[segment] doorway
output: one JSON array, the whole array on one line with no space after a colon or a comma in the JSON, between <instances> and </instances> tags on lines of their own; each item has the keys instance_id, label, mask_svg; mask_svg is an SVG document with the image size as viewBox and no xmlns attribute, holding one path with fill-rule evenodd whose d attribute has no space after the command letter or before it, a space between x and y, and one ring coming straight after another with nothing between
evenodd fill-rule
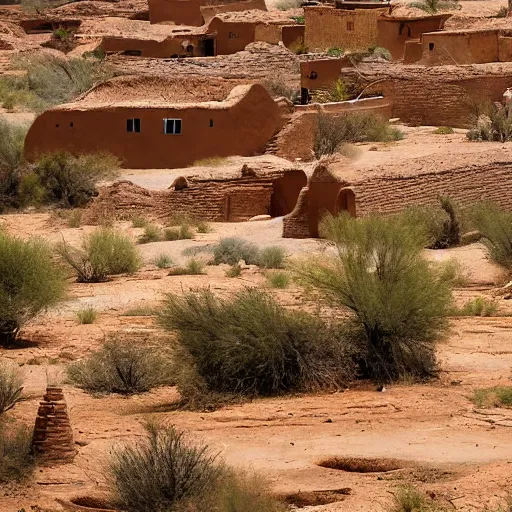
<instances>
[{"instance_id":1,"label":"doorway","mask_svg":"<svg viewBox=\"0 0 512 512\"><path fill-rule=\"evenodd\" d=\"M338 214L346 212L352 217L356 217L356 208L355 195L354 191L350 188L341 189L338 195L336 203L336 213Z\"/></svg>"},{"instance_id":2,"label":"doorway","mask_svg":"<svg viewBox=\"0 0 512 512\"><path fill-rule=\"evenodd\" d=\"M215 56L215 39L213 38L209 38L207 39L203 39L202 42L203 55L206 57L211 57Z\"/></svg>"}]
</instances>

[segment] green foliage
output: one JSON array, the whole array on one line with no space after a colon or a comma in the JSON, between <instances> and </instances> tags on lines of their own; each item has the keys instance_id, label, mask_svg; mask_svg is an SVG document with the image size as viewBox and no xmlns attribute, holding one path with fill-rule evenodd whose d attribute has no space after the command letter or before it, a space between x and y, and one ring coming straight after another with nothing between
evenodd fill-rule
<instances>
[{"instance_id":1,"label":"green foliage","mask_svg":"<svg viewBox=\"0 0 512 512\"><path fill-rule=\"evenodd\" d=\"M512 407L512 386L498 386L494 387L475 390L472 400L477 407Z\"/></svg>"},{"instance_id":2,"label":"green foliage","mask_svg":"<svg viewBox=\"0 0 512 512\"><path fill-rule=\"evenodd\" d=\"M271 272L266 275L267 281L270 287L275 288L283 289L288 287L290 282L290 278L288 274L284 272Z\"/></svg>"},{"instance_id":3,"label":"green foliage","mask_svg":"<svg viewBox=\"0 0 512 512\"><path fill-rule=\"evenodd\" d=\"M306 283L314 287L335 305L349 309L354 315L354 335L362 345L362 375L379 380L394 380L406 376L421 378L432 376L436 369L435 342L445 331L445 318L451 302L450 284L442 281L442 273L437 271L427 262L422 254L425 238L424 230L416 224L412 224L405 216L386 218L376 216L354 219L347 215L335 217L327 215L321 225L321 234L335 243L337 250L336 258L312 259L296 265L296 273Z\"/></svg>"},{"instance_id":4,"label":"green foliage","mask_svg":"<svg viewBox=\"0 0 512 512\"><path fill-rule=\"evenodd\" d=\"M343 56L344 52L344 49L339 47L332 47L328 49L326 53L329 56L334 57L338 57Z\"/></svg>"},{"instance_id":5,"label":"green foliage","mask_svg":"<svg viewBox=\"0 0 512 512\"><path fill-rule=\"evenodd\" d=\"M243 239L234 237L227 238L222 238L213 248L214 264L218 265L222 263L233 265L237 264L240 260L244 260L246 264L258 264L259 250L257 246Z\"/></svg>"},{"instance_id":6,"label":"green foliage","mask_svg":"<svg viewBox=\"0 0 512 512\"><path fill-rule=\"evenodd\" d=\"M450 286L462 288L468 285L468 278L461 264L455 259L450 259L443 262L438 263L437 267L438 267L439 278L443 281L450 284Z\"/></svg>"},{"instance_id":7,"label":"green foliage","mask_svg":"<svg viewBox=\"0 0 512 512\"><path fill-rule=\"evenodd\" d=\"M242 270L241 266L237 263L237 264L231 266L225 273L227 277L232 277L230 278L239 277L241 274Z\"/></svg>"},{"instance_id":8,"label":"green foliage","mask_svg":"<svg viewBox=\"0 0 512 512\"><path fill-rule=\"evenodd\" d=\"M201 275L205 274L204 267L205 267L204 263L200 260L195 258L191 258L186 262L185 266L175 267L170 270L169 274L170 276L177 275Z\"/></svg>"},{"instance_id":9,"label":"green foliage","mask_svg":"<svg viewBox=\"0 0 512 512\"><path fill-rule=\"evenodd\" d=\"M23 389L23 380L17 367L12 364L5 361L0 361L0 415L5 412L13 408L20 399Z\"/></svg>"},{"instance_id":10,"label":"green foliage","mask_svg":"<svg viewBox=\"0 0 512 512\"><path fill-rule=\"evenodd\" d=\"M72 32L62 27L59 28L53 31L53 37L62 41L66 41L72 37Z\"/></svg>"},{"instance_id":11,"label":"green foliage","mask_svg":"<svg viewBox=\"0 0 512 512\"><path fill-rule=\"evenodd\" d=\"M396 493L393 493L393 504L389 512L447 512L447 509L442 507L440 504L421 493L415 488L411 486L403 486L398 489Z\"/></svg>"},{"instance_id":12,"label":"green foliage","mask_svg":"<svg viewBox=\"0 0 512 512\"><path fill-rule=\"evenodd\" d=\"M73 268L77 275L77 282L99 282L106 281L110 275L136 272L140 268L141 260L136 247L132 240L120 232L107 228L99 228L84 239L81 250L70 246L64 241L57 246L57 251L66 263Z\"/></svg>"},{"instance_id":13,"label":"green foliage","mask_svg":"<svg viewBox=\"0 0 512 512\"><path fill-rule=\"evenodd\" d=\"M391 126L373 113L352 113L336 116L319 113L316 133L314 143L314 149L315 155L318 159L323 155L334 154L343 143L352 142L387 142L395 140L399 140L403 138L403 133Z\"/></svg>"},{"instance_id":14,"label":"green foliage","mask_svg":"<svg viewBox=\"0 0 512 512\"><path fill-rule=\"evenodd\" d=\"M492 103L486 103L476 106L474 126L466 133L468 139L472 141L493 141L506 142L512 140L512 117L509 113L511 107L499 105Z\"/></svg>"},{"instance_id":15,"label":"green foliage","mask_svg":"<svg viewBox=\"0 0 512 512\"><path fill-rule=\"evenodd\" d=\"M147 218L141 215L136 215L132 217L132 227L135 228L145 228L150 222Z\"/></svg>"},{"instance_id":16,"label":"green foliage","mask_svg":"<svg viewBox=\"0 0 512 512\"><path fill-rule=\"evenodd\" d=\"M103 345L100 350L88 356L85 360L73 363L67 369L68 376L71 382L90 393L117 393L130 395L146 392L156 387L172 383L169 357L162 349L138 344L132 340L126 341L121 341L114 338Z\"/></svg>"},{"instance_id":17,"label":"green foliage","mask_svg":"<svg viewBox=\"0 0 512 512\"><path fill-rule=\"evenodd\" d=\"M299 24L303 25L305 23L305 19L304 16L291 16L291 19L295 21L298 25Z\"/></svg>"},{"instance_id":18,"label":"green foliage","mask_svg":"<svg viewBox=\"0 0 512 512\"><path fill-rule=\"evenodd\" d=\"M22 106L38 112L42 111L49 107L70 101L88 90L96 84L114 76L113 69L107 65L96 59L84 58L64 58L53 55L39 53L31 55L18 57L12 61L13 69L23 72L19 74L0 77L0 101L4 102L8 97L16 105Z\"/></svg>"},{"instance_id":19,"label":"green foliage","mask_svg":"<svg viewBox=\"0 0 512 512\"><path fill-rule=\"evenodd\" d=\"M64 275L60 268L55 265L50 249L46 243L36 239L25 241L0 231L0 345L10 345L16 341L20 328L40 313L57 304L64 294L66 284Z\"/></svg>"},{"instance_id":20,"label":"green foliage","mask_svg":"<svg viewBox=\"0 0 512 512\"><path fill-rule=\"evenodd\" d=\"M436 14L440 11L449 10L459 10L462 8L458 0L422 0L418 2L413 2L409 4L410 6L424 11L431 15Z\"/></svg>"},{"instance_id":21,"label":"green foliage","mask_svg":"<svg viewBox=\"0 0 512 512\"><path fill-rule=\"evenodd\" d=\"M31 454L32 430L25 426L7 421L0 421L0 482L5 483L13 480L18 481L30 475L34 469L34 460Z\"/></svg>"},{"instance_id":22,"label":"green foliage","mask_svg":"<svg viewBox=\"0 0 512 512\"><path fill-rule=\"evenodd\" d=\"M340 79L339 79L334 82L333 86L329 89L328 96L328 100L332 102L340 102L345 101L351 98L351 95L347 88L346 84Z\"/></svg>"},{"instance_id":23,"label":"green foliage","mask_svg":"<svg viewBox=\"0 0 512 512\"><path fill-rule=\"evenodd\" d=\"M498 309L498 305L495 300L490 300L484 297L477 297L477 298L467 301L463 307L456 311L456 315L461 316L472 316L489 317L493 316L497 313Z\"/></svg>"},{"instance_id":24,"label":"green foliage","mask_svg":"<svg viewBox=\"0 0 512 512\"><path fill-rule=\"evenodd\" d=\"M103 179L114 177L120 164L117 158L107 153L93 153L76 156L64 151L60 151L44 155L37 161L35 171L47 193L51 202L56 202L65 207L81 206L86 204L91 198L97 194L96 183Z\"/></svg>"},{"instance_id":25,"label":"green foliage","mask_svg":"<svg viewBox=\"0 0 512 512\"><path fill-rule=\"evenodd\" d=\"M98 314L96 310L92 306L88 306L79 310L78 310L76 314L79 324L93 324L97 318Z\"/></svg>"},{"instance_id":26,"label":"green foliage","mask_svg":"<svg viewBox=\"0 0 512 512\"><path fill-rule=\"evenodd\" d=\"M439 127L432 132L435 134L444 135L453 134L454 132L453 128L452 128L448 126L443 126Z\"/></svg>"},{"instance_id":27,"label":"green foliage","mask_svg":"<svg viewBox=\"0 0 512 512\"><path fill-rule=\"evenodd\" d=\"M181 350L178 360L182 375L178 377L178 388L184 399L195 399L187 394L191 392L191 379L198 381L197 389L202 387L208 392L235 394L246 396L276 395L288 392L327 389L336 389L346 384L354 375L354 365L351 358L351 349L342 332L328 325L317 317L298 311L287 311L261 290L248 288L238 293L230 300L217 299L208 289L182 296L167 295L159 320L165 329L177 332Z\"/></svg>"},{"instance_id":28,"label":"green foliage","mask_svg":"<svg viewBox=\"0 0 512 512\"><path fill-rule=\"evenodd\" d=\"M512 268L512 212L506 211L491 202L476 204L469 213L473 223L483 237L482 241L486 246L492 259L497 263L508 268Z\"/></svg>"},{"instance_id":29,"label":"green foliage","mask_svg":"<svg viewBox=\"0 0 512 512\"><path fill-rule=\"evenodd\" d=\"M286 254L284 249L278 246L270 246L264 248L260 250L257 259L257 263L259 267L270 269L276 269L283 268Z\"/></svg>"},{"instance_id":30,"label":"green foliage","mask_svg":"<svg viewBox=\"0 0 512 512\"><path fill-rule=\"evenodd\" d=\"M79 228L82 224L82 220L83 214L81 210L76 209L71 211L70 211L68 216L67 217L67 226L70 228Z\"/></svg>"},{"instance_id":31,"label":"green foliage","mask_svg":"<svg viewBox=\"0 0 512 512\"><path fill-rule=\"evenodd\" d=\"M158 313L157 309L153 306L141 305L142 306L137 306L128 310L123 313L123 316L154 316Z\"/></svg>"},{"instance_id":32,"label":"green foliage","mask_svg":"<svg viewBox=\"0 0 512 512\"><path fill-rule=\"evenodd\" d=\"M166 269L172 266L173 262L172 263L172 258L166 254L162 253L157 256L153 262L155 266L156 266L161 269Z\"/></svg>"},{"instance_id":33,"label":"green foliage","mask_svg":"<svg viewBox=\"0 0 512 512\"><path fill-rule=\"evenodd\" d=\"M162 232L159 226L149 223L144 227L144 232L138 239L138 244L143 244L155 242L162 240Z\"/></svg>"}]
</instances>

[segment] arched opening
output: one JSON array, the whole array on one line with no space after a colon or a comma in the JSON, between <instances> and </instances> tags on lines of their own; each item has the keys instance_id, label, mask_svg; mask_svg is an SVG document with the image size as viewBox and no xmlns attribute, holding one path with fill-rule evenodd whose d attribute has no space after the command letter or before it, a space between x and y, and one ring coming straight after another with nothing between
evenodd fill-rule
<instances>
[{"instance_id":1,"label":"arched opening","mask_svg":"<svg viewBox=\"0 0 512 512\"><path fill-rule=\"evenodd\" d=\"M278 217L286 215L292 212L296 204L300 192L307 184L307 178L305 173L299 170L287 171L281 178L274 181L271 199L270 212L271 217Z\"/></svg>"},{"instance_id":2,"label":"arched opening","mask_svg":"<svg viewBox=\"0 0 512 512\"><path fill-rule=\"evenodd\" d=\"M346 212L353 217L356 217L356 208L355 195L354 191L350 188L342 188L339 193L336 202L336 213L338 214L344 212Z\"/></svg>"}]
</instances>

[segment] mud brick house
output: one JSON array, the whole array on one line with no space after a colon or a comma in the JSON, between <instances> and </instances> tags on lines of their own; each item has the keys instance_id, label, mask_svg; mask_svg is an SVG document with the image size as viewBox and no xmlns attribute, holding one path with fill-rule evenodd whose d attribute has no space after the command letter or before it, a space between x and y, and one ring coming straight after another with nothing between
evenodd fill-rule
<instances>
[{"instance_id":1,"label":"mud brick house","mask_svg":"<svg viewBox=\"0 0 512 512\"><path fill-rule=\"evenodd\" d=\"M200 159L217 156L242 155L251 155L264 149L267 142L281 128L282 118L280 108L261 84L236 86L225 100L199 103L171 103L163 101L87 101L87 97L75 103L61 105L46 111L37 117L26 136L25 145L25 156L30 160L41 154L59 150L66 150L73 153L108 152L118 157L126 168L173 168L187 166Z\"/></svg>"},{"instance_id":2,"label":"mud brick house","mask_svg":"<svg viewBox=\"0 0 512 512\"><path fill-rule=\"evenodd\" d=\"M377 29L377 18L389 10L380 3L374 2L376 8L369 8L344 9L326 5L304 7L305 29L304 43L310 52L325 51L333 47L338 47L348 50L364 50L373 45L377 45L378 34Z\"/></svg>"},{"instance_id":3,"label":"mud brick house","mask_svg":"<svg viewBox=\"0 0 512 512\"><path fill-rule=\"evenodd\" d=\"M400 60L404 58L406 43L410 41L419 42L421 35L427 32L435 32L443 29L446 20L450 18L452 14L443 14L427 16L418 16L414 17L406 16L396 16L387 13L380 15L377 19L377 45L387 49L391 54L393 59Z\"/></svg>"},{"instance_id":4,"label":"mud brick house","mask_svg":"<svg viewBox=\"0 0 512 512\"><path fill-rule=\"evenodd\" d=\"M179 25L198 26L202 26L204 22L203 16L201 12L201 0L148 0L149 12L149 20L151 24L166 22L171 22Z\"/></svg>"},{"instance_id":5,"label":"mud brick house","mask_svg":"<svg viewBox=\"0 0 512 512\"><path fill-rule=\"evenodd\" d=\"M418 62L428 65L467 64L479 64L497 62L512 62L512 31L506 31L494 29L486 30L458 30L423 33L419 41L411 41L406 44L404 63L411 63Z\"/></svg>"}]
</instances>

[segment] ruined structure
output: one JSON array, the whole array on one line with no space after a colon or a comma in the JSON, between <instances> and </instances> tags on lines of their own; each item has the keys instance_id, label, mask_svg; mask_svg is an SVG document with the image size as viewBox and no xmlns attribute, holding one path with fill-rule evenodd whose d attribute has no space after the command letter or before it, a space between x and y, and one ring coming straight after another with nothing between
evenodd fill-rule
<instances>
[{"instance_id":1,"label":"ruined structure","mask_svg":"<svg viewBox=\"0 0 512 512\"><path fill-rule=\"evenodd\" d=\"M57 387L48 386L42 402L40 402L35 425L32 445L34 453L37 458L39 463L47 465L63 464L72 462L76 454L72 431L67 411L67 406L61 388Z\"/></svg>"},{"instance_id":2,"label":"ruined structure","mask_svg":"<svg viewBox=\"0 0 512 512\"><path fill-rule=\"evenodd\" d=\"M163 101L125 101L100 103L96 101L87 101L87 95L79 102L61 105L48 110L37 117L26 136L25 145L25 154L29 161L44 153L61 150L79 153L106 151L118 157L126 168L173 168L187 166L198 160L210 157L236 155L248 156L263 150L267 142L281 127L282 115L277 104L262 85L254 84L235 87L224 101L210 101L202 103L171 103Z\"/></svg>"},{"instance_id":3,"label":"ruined structure","mask_svg":"<svg viewBox=\"0 0 512 512\"><path fill-rule=\"evenodd\" d=\"M201 0L148 0L149 12L149 20L151 24L167 22L171 22L177 25L199 26L203 25L204 21L201 11Z\"/></svg>"},{"instance_id":4,"label":"ruined structure","mask_svg":"<svg viewBox=\"0 0 512 512\"><path fill-rule=\"evenodd\" d=\"M87 218L94 220L98 214L107 211L116 218L127 219L139 213L157 219L167 219L174 213L185 213L208 221L229 222L245 221L257 215L283 216L291 212L295 206L300 191L307 183L306 173L284 160L271 156L261 156L235 163L226 162L221 168L205 174L204 168L199 176L180 176L174 180L169 189L164 191L147 190L127 181L118 182L102 189L88 211Z\"/></svg>"}]
</instances>

